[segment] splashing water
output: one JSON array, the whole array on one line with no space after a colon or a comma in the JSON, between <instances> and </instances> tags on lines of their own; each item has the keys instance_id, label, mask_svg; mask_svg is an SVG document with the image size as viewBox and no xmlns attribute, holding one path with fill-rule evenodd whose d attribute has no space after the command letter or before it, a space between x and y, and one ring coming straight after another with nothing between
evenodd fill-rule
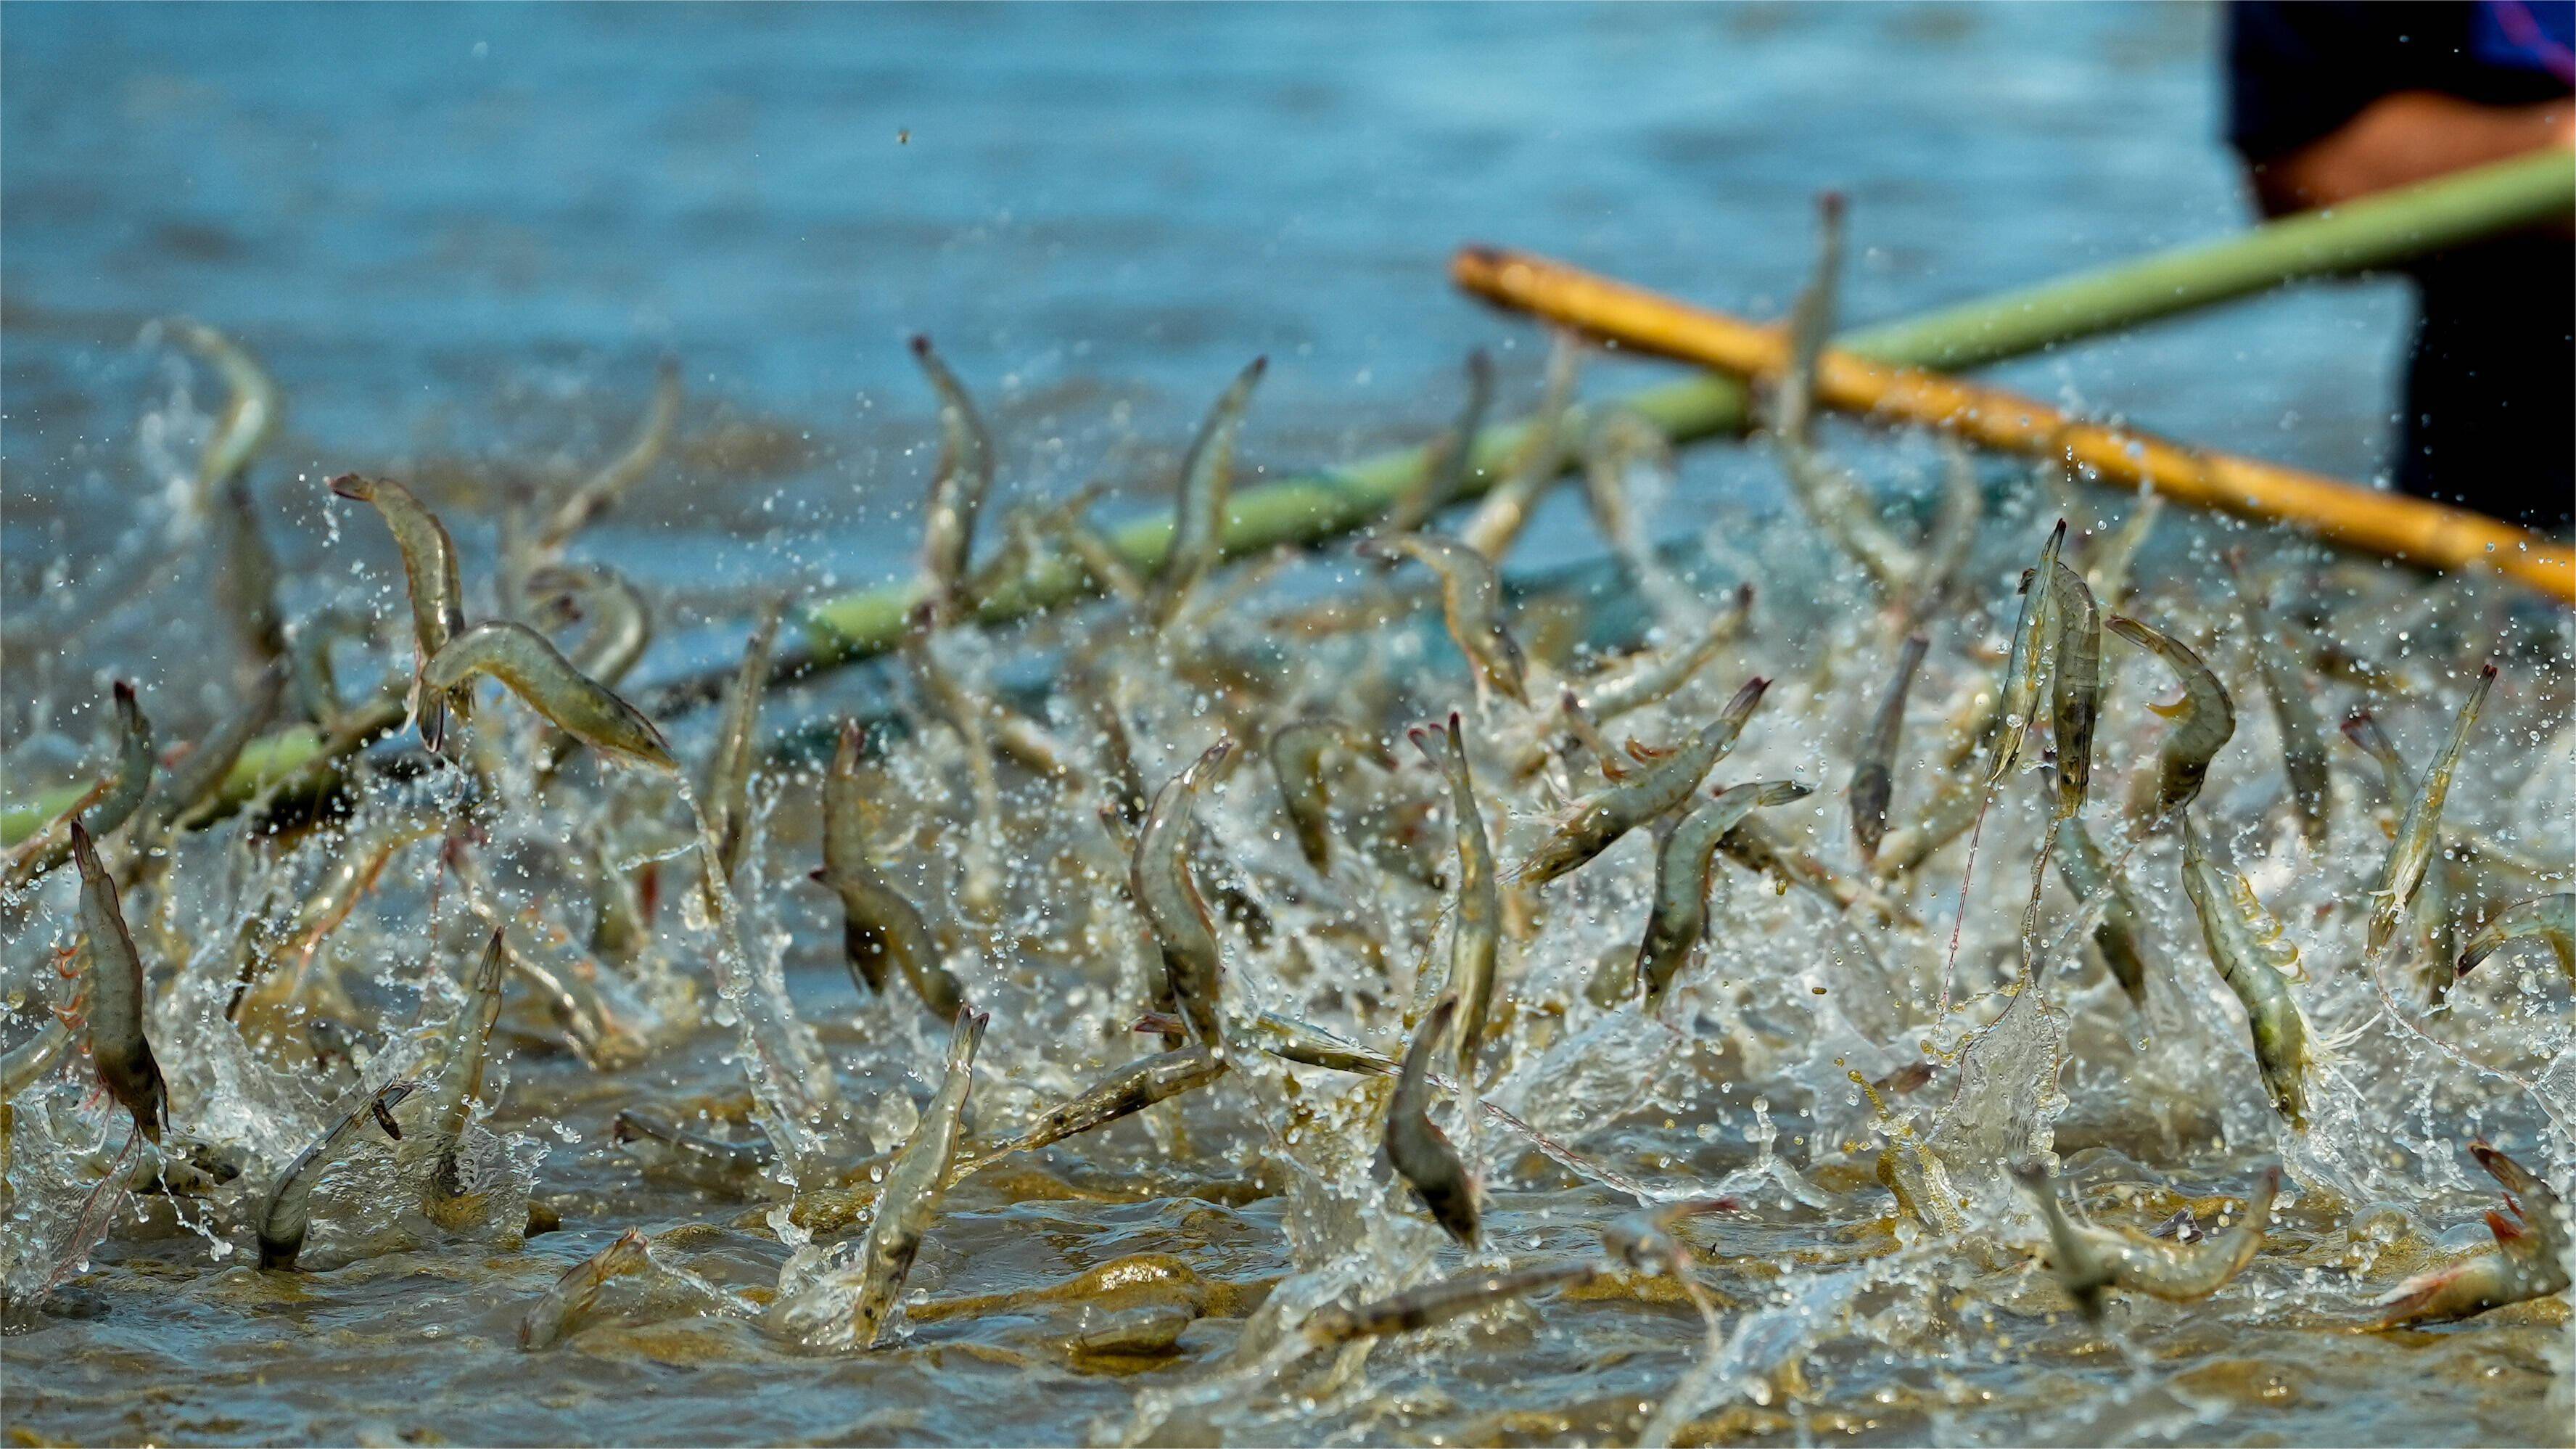
<instances>
[{"instance_id":1,"label":"splashing water","mask_svg":"<svg viewBox=\"0 0 2576 1449\"><path fill-rule=\"evenodd\" d=\"M1482 1241L1454 1246L1381 1161L1386 1077L1274 1060L1251 1023L1268 1011L1385 1062L1400 1056L1464 924L1447 792L1421 765L1356 751L1326 763L1333 859L1304 856L1261 747L1285 719L1330 713L1379 743L1468 702L1474 687L1431 599L1331 560L1280 567L1181 630L1155 632L1110 603L943 645L938 664L993 710L998 810L974 801L972 746L928 702L834 676L772 691L768 753L731 880L692 785L573 751L514 698L487 688L448 758L380 744L334 801L244 813L117 864L154 984L147 1029L169 1081L171 1139L120 1159L127 1121L78 1050L13 1093L0 1283L69 1425L119 1387L110 1324L167 1322L166 1283L226 1364L259 1362L258 1314L333 1314L360 1348L443 1373L510 1351L519 1313L627 1226L648 1233L652 1268L611 1282L527 1374L567 1397L475 1424L489 1438L644 1432L555 1364L687 1365L763 1387L811 1381L816 1353L847 1354L853 1395L920 1395L967 1363L995 1384L934 1421L1121 1442L1538 1438L1682 1443L1748 1436L2328 1438L2359 1419L2539 1437L2548 1397L2464 1391L2469 1365L2531 1383L2568 1354L2562 1301L2510 1307L2442 1335L2355 1336L2391 1284L2479 1246L2492 1196L2457 1150L2481 1134L2563 1181L2576 1079L2565 987L2542 954L2505 953L2396 1022L2376 972L2417 980L2433 948L2370 962L2359 890L2386 849L2365 761L2339 759L2335 832L2313 853L2292 828L2272 723L2250 708L2193 811L2308 963L2288 990L2316 1034L2311 1122L2292 1129L2265 1095L2243 1006L2214 972L2169 836L2124 816L2121 786L2154 767L2153 669L2109 656L2090 821L2135 906L2148 979L2138 1008L2095 956L2109 900L2030 879L2052 829L2029 774L2005 777L1968 874L1965 829L1906 868L1863 874L1838 795L1894 647L1870 582L1794 529L1751 558L1752 518L1722 510L1699 541L1657 555L1658 586L1602 596L1538 581L1508 611L1533 673L1530 712L1496 699L1465 728L1478 800L1499 861L1525 860L1565 809L1704 725L1748 676L1779 681L1705 785L1795 779L1817 798L1760 817L1769 855L1720 850L1704 936L1656 1013L1594 987L1636 952L1660 886L1654 821L1545 889L1504 889L1496 1009L1472 1074L1433 1108L1481 1186ZM1223 734L1245 745L1202 790L1186 861L1221 946L1226 1070L1201 1088L1041 1151L998 1155L951 1185L906 1277L886 1351L846 1341L876 1194L939 1075L938 1028L899 973L878 992L852 976L837 900L796 883L817 852L815 741L858 714L876 722L861 778L870 859L922 912L973 1004L994 1014L967 1106L970 1159L1161 1044L1136 1030L1165 974L1113 810L1128 756L1150 794ZM2512 614L2490 727L2451 800L2453 926L2493 909L2500 882L2562 888L2576 806L2519 778L2566 771L2567 621ZM2467 662L2499 647L2475 591L2291 555L2279 564L2322 628L2300 646L2322 704L2369 703L2416 760L2439 738ZM2070 1311L2013 1168L2049 1164L2098 1224L2221 1218L2276 1158L2292 1189L2247 1273L2196 1306L2121 1295L2098 1327ZM244 1265L245 1227L288 1162L373 1087L442 1071L476 947L500 928L514 959L476 1113L447 1164L414 1104L327 1166L294 1276ZM1903 738L1890 825L1924 824L1944 789L1978 783L1973 744L2032 524L2006 500L1923 667ZM1687 1219L1690 1277L1619 1273L1375 1344L1312 1348L1311 1316L1475 1270L1599 1258L1604 1230L1633 1212L1721 1196L1732 1209ZM1745 582L1761 602L1752 625L1670 695L1599 723L1626 760L1597 760L1550 712L1639 666L1619 653L1699 640ZM73 1003L75 883L56 873L8 903L0 960L19 1020ZM2171 555L2120 608L2198 637L2229 687L2251 691L2252 661L2201 598L2212 526L2170 522ZM675 1431L726 1437L831 1428L765 1406ZM1958 1013L1929 1020L1959 900ZM440 1172L478 1206L452 1221L420 1207ZM1319 623L1319 594L1369 600L1380 623ZM146 692L191 739L182 690ZM292 1421L317 1437L365 1426L325 1414Z\"/></svg>"}]
</instances>

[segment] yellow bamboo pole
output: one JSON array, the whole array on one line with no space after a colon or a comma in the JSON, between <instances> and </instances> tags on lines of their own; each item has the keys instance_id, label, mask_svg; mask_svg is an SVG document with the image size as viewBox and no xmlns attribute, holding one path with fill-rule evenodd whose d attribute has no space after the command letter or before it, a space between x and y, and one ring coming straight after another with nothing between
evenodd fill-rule
<instances>
[{"instance_id":1,"label":"yellow bamboo pole","mask_svg":"<svg viewBox=\"0 0 2576 1449\"><path fill-rule=\"evenodd\" d=\"M2438 248L2566 217L2576 202L2576 163L2553 149L2100 269L1863 330L1848 339L1854 353L1925 367L1959 368L1995 361L2272 288L2295 279L2385 265ZM1336 536L1376 519L1430 464L1426 448L1414 447L1240 489L1229 507L1222 543L1228 557ZM858 590L814 605L807 618L812 640L798 663L800 673L878 654L895 647L919 586L910 580ZM1649 419L1677 445L1740 433L1750 416L1746 390L1723 373L1705 372L1625 396L1614 404ZM227 798L240 799L292 770L327 779L332 743L301 726L251 743L226 784ZM1085 572L1054 560L982 604L978 620L991 627L1079 596L1088 585ZM1462 495L1481 491L1521 449L1529 421L1491 425L1478 438ZM1170 519L1149 517L1118 531L1111 543L1140 572L1158 568L1170 541ZM70 786L0 810L0 847L15 842L66 807L81 791ZM676 698L703 703L714 691L684 682ZM374 718L367 733L391 726Z\"/></svg>"},{"instance_id":2,"label":"yellow bamboo pole","mask_svg":"<svg viewBox=\"0 0 2576 1449\"><path fill-rule=\"evenodd\" d=\"M1846 351L1827 351L1818 363L1818 400L1839 411L1939 428L1989 448L2029 455L2058 455L2094 471L2106 483L2153 492L2183 504L2302 529L2330 542L2440 570L2486 566L2563 603L2576 603L2576 564L2566 546L2537 533L2474 512L2400 494L2367 489L2292 467L2190 447L2143 432L2085 421L2038 399L1917 368L1892 365ZM1453 258L1453 277L1464 289L1511 310L1530 313L1633 350L1669 357L1747 379L1777 375L1789 362L1789 343L1784 329L1758 325L1544 258L1487 247L1468 247Z\"/></svg>"}]
</instances>

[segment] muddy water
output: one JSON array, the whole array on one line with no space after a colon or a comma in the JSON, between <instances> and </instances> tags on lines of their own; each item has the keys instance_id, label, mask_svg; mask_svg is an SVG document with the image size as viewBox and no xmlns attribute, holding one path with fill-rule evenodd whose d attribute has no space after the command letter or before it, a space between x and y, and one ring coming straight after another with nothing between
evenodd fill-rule
<instances>
[{"instance_id":1,"label":"muddy water","mask_svg":"<svg viewBox=\"0 0 2576 1449\"><path fill-rule=\"evenodd\" d=\"M805 1175L864 1180L936 1085L942 1027L901 996L862 998L840 965L839 920L803 873L818 858L810 748L773 763L729 941L695 907L685 808L666 784L578 759L542 793L543 735L497 692L477 712L478 788L456 769L372 789L472 828L405 845L318 954L328 1007L247 1044L219 1018L244 917L292 911L365 823L254 845L235 824L185 845L146 924L174 1122L241 1168L209 1193L103 1194L102 1241L67 1253L104 1162L124 1144L77 1059L15 1102L1 1351L13 1431L83 1442L2565 1442L2573 1358L2563 1297L2435 1331L2374 1333L2372 1299L2426 1265L2481 1245L2494 1189L2460 1147L2481 1132L2563 1184L2569 993L2545 953L2489 962L2434 1016L2411 994L2413 958L2381 963L2409 1017L2541 1092L2463 1066L2389 1022L2362 963L2362 896L2383 852L2373 772L2338 741L2333 837L2311 853L2296 840L2255 667L2227 613L2215 550L2241 538L2169 522L2124 609L2205 643L2241 706L2199 822L2302 947L2301 1005L2333 1044L2305 1134L2280 1128L2212 970L2169 841L2127 860L2148 924L2150 995L2142 1017L2084 947L2075 902L2050 884L2033 987L2004 995L2041 833L2036 791L2017 789L1983 830L1956 968L1966 1011L1933 1022L1965 843L1890 889L1920 926L1847 913L1726 866L1709 946L1656 1018L1586 996L1603 955L1634 952L1653 882L1642 835L1549 890L1502 949L1509 1007L1485 1091L1587 1166L1570 1172L1495 1125L1460 1126L1487 1193L1481 1263L1575 1260L1648 1195L1739 1199L1685 1228L1714 1323L1673 1282L1625 1274L1336 1361L1276 1349L1283 1325L1468 1262L1371 1164L1379 1089L1246 1053L1216 1085L1119 1125L964 1179L929 1235L888 1347L826 1354L784 1342L764 1321L794 1275L786 1183L706 1171L611 1130L621 1108L747 1143L742 1008L718 1000L713 962L735 948L759 1022L806 1032L834 1075L822 1162ZM1070 487L1097 470L1150 492L1198 409L1247 353L1274 363L1248 459L1282 465L1413 439L1450 407L1457 355L1515 339L1439 289L1439 249L1472 233L1610 264L1753 310L1776 307L1805 264L1804 194L1822 182L1855 193L1854 312L1882 315L2212 231L2234 220L2233 183L2209 136L2209 21L2203 11L11 12L7 45L9 791L72 778L97 752L92 699L107 674L138 679L165 739L190 739L223 692L220 632L191 620L197 544L172 525L163 485L216 404L148 317L187 310L257 347L290 399L292 426L255 472L292 613L337 597L401 614L399 570L370 516L331 507L315 480L345 468L418 478L463 539L478 614L497 503L607 452L640 406L651 360L675 351L689 369L680 454L581 547L632 574L663 612L639 678L716 662L762 593L899 572L910 547L928 408L900 353L926 325L984 390L1004 439L1006 490ZM1007 775L997 907L959 903L971 823L956 738L914 715L869 767L890 861L958 948L969 995L993 1013L969 1133L985 1143L1149 1049L1127 1026L1146 1003L1149 957L1117 892L1123 863L1076 785ZM1758 448L1694 458L1655 521L1693 572L1642 610L1626 588L1542 592L1513 615L1542 669L1584 674L1572 641L1688 638L1739 581L1761 589L1756 625L1675 699L1622 721L1618 733L1666 744L1706 718L1748 674L1779 681L1716 779L1797 779L1818 788L1769 815L1782 836L1852 870L1849 765L1891 646L1861 583L1777 498L1774 462ZM2420 767L2491 649L2506 668L2447 817L2547 862L2576 858L2564 622L2488 590L2256 554L2313 635L2328 723L2367 704ZM489 1193L479 1219L434 1224L419 1213L421 1163L370 1142L316 1193L304 1272L263 1275L249 1227L270 1179L361 1084L434 1067L489 911L585 939L598 904L595 845L630 876L650 870L661 900L642 948L600 968L646 1046L603 1071L568 1052L542 1003L514 988L471 1135ZM2361 475L2374 468L2386 292L2320 292L2014 369L2022 385L2111 403L2195 437ZM1419 961L1446 952L1446 897L1365 861L1317 878L1290 841L1257 756L1212 790L1205 868L1230 873L1274 919L1224 930L1228 1008L1275 1009L1397 1052ZM1403 725L1472 702L1436 621L1311 641L1281 620L1293 598L1382 587L1344 562L1253 597L1211 636L1231 662L1112 647L1142 770L1159 783L1220 731L1254 737L1292 711L1332 710L1400 745ZM2097 1219L2148 1229L2189 1206L2205 1220L2285 1160L2292 1183L2266 1249L2243 1278L2197 1306L2119 1296L2104 1326L2085 1325L2031 1258L2038 1228L2002 1175L2006 1155L2048 1153ZM1965 603L1939 631L1908 725L1897 823L1942 779L1944 731L1994 677L2011 587L2059 503L1997 465ZM2107 840L2164 726L2165 675L2116 639L2091 820ZM5 953L6 1045L63 998L50 953L72 942L70 881L16 910ZM517 1346L528 1308L569 1268L631 1226L654 1236L655 1272L612 1283L559 1348ZM1952 1235L1907 1218L1872 1171L1883 1142L1933 1142L1972 1206ZM1470 711L1487 818L1508 863L1545 828L1547 790L1510 779L1493 742L1513 715ZM911 709L873 676L779 694L776 737L843 715ZM1512 558L1516 574L1598 553L1570 489ZM1085 613L956 667L1005 675L1062 644L1113 639L1113 616ZM1409 755L1377 802L1438 852L1437 791ZM1918 496L1928 455L1835 435L1846 462ZM1882 1120L1847 1074L1877 1077L1923 1054L1945 1060ZM1145 1317L1179 1330L1141 1352L1091 1352L1084 1336ZM1102 745L1069 709L1049 717L1092 770ZM1525 343L1504 355L1514 399L1537 367ZM694 769L711 722L674 729Z\"/></svg>"}]
</instances>

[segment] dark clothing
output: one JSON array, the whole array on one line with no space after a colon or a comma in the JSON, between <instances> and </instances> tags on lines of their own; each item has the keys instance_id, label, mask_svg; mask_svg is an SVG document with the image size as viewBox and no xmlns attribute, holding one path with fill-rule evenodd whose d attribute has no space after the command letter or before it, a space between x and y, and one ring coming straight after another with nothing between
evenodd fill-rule
<instances>
[{"instance_id":1,"label":"dark clothing","mask_svg":"<svg viewBox=\"0 0 2576 1449\"><path fill-rule=\"evenodd\" d=\"M2396 480L2401 489L2544 527L2565 528L2576 513L2576 247L2564 236L2528 234L2495 239L2420 259L2406 269L2418 285L2419 315L2410 355ZM2241 0L2229 8L2230 141L2252 166L2282 157L2334 132L2383 95L2424 90L2500 107L2541 104L2576 93L2576 4L2568 0L2479 0L2475 3L2282 3L2278 0Z\"/></svg>"}]
</instances>

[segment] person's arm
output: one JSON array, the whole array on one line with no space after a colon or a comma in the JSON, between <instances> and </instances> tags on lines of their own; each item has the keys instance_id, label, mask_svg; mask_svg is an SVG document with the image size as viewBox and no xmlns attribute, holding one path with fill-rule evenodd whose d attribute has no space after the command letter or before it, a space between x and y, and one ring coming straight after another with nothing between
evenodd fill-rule
<instances>
[{"instance_id":1,"label":"person's arm","mask_svg":"<svg viewBox=\"0 0 2576 1449\"><path fill-rule=\"evenodd\" d=\"M2504 107L2483 105L2430 91L2402 91L2378 98L2332 132L2285 155L2250 167L2257 196L2266 214L2274 216L2338 203L2550 146L2576 147L2576 102L2561 100L2530 106Z\"/></svg>"}]
</instances>

